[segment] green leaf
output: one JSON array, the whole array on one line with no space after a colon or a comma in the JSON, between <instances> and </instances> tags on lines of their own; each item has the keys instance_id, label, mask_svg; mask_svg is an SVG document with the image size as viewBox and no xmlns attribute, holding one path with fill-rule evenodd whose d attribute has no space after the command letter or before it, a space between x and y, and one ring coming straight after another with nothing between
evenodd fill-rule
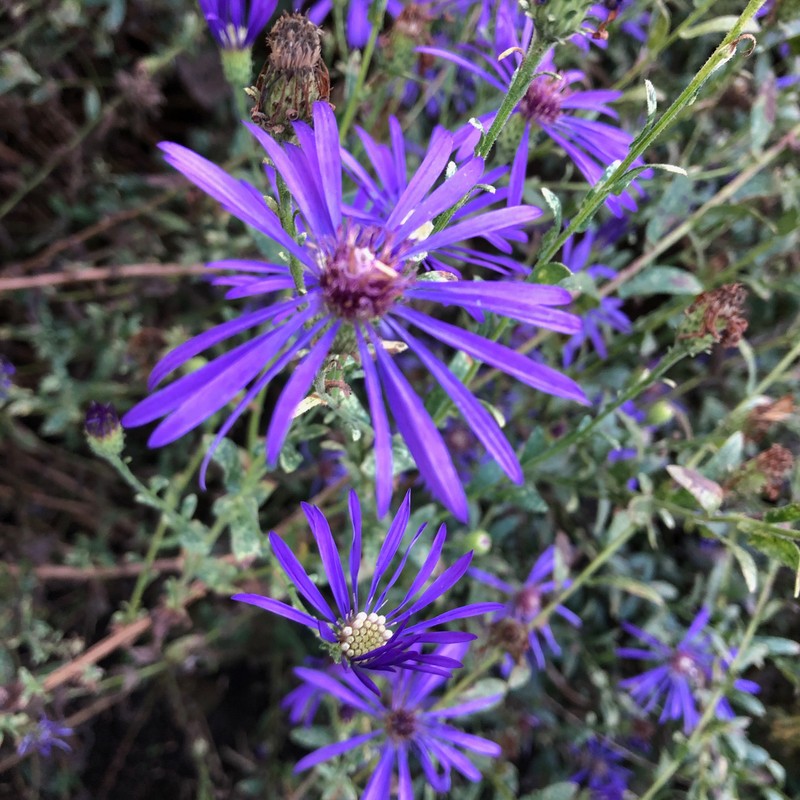
<instances>
[{"instance_id":1,"label":"green leaf","mask_svg":"<svg viewBox=\"0 0 800 800\"><path fill-rule=\"evenodd\" d=\"M710 34L727 33L734 27L738 20L738 17L734 15L722 15L693 26L685 30L680 33L680 38L685 39L691 39ZM741 32L746 33L754 33L760 30L759 25L752 19L746 23Z\"/></svg>"},{"instance_id":2,"label":"green leaf","mask_svg":"<svg viewBox=\"0 0 800 800\"><path fill-rule=\"evenodd\" d=\"M197 521L193 522L183 527L179 533L179 539L181 546L194 555L207 555L210 551L211 545L207 537L207 531L204 526Z\"/></svg>"},{"instance_id":3,"label":"green leaf","mask_svg":"<svg viewBox=\"0 0 800 800\"><path fill-rule=\"evenodd\" d=\"M661 294L676 295L697 295L703 291L702 285L695 276L684 270L670 266L654 266L646 269L622 285L618 291L619 296L623 298Z\"/></svg>"},{"instance_id":4,"label":"green leaf","mask_svg":"<svg viewBox=\"0 0 800 800\"><path fill-rule=\"evenodd\" d=\"M241 561L262 554L262 542L263 538L260 528L258 516L258 506L255 498L251 496L235 495L228 495L220 498L214 503L213 510L218 517L225 520L231 536L231 549L236 560Z\"/></svg>"},{"instance_id":5,"label":"green leaf","mask_svg":"<svg viewBox=\"0 0 800 800\"><path fill-rule=\"evenodd\" d=\"M230 439L222 438L211 459L222 468L223 474L223 481L226 491L230 493L238 491L241 486L243 471L240 456L239 449Z\"/></svg>"},{"instance_id":6,"label":"green leaf","mask_svg":"<svg viewBox=\"0 0 800 800\"><path fill-rule=\"evenodd\" d=\"M525 795L519 800L573 800L576 796L579 788L577 784L565 781L553 784L543 789Z\"/></svg>"},{"instance_id":7,"label":"green leaf","mask_svg":"<svg viewBox=\"0 0 800 800\"><path fill-rule=\"evenodd\" d=\"M567 266L560 262L550 262L537 267L532 274L533 282L541 284L554 285L558 284L563 280L569 277L573 274Z\"/></svg>"},{"instance_id":8,"label":"green leaf","mask_svg":"<svg viewBox=\"0 0 800 800\"><path fill-rule=\"evenodd\" d=\"M649 601L658 606L664 606L664 598L650 585L626 576L604 576L592 582L593 585L604 585L615 588Z\"/></svg>"},{"instance_id":9,"label":"green leaf","mask_svg":"<svg viewBox=\"0 0 800 800\"><path fill-rule=\"evenodd\" d=\"M728 475L741 464L744 445L744 438L742 433L737 431L727 439L716 453L704 466L705 473L712 479L722 479Z\"/></svg>"},{"instance_id":10,"label":"green leaf","mask_svg":"<svg viewBox=\"0 0 800 800\"><path fill-rule=\"evenodd\" d=\"M751 534L748 538L748 544L770 558L778 561L791 569L796 573L800 573L800 549L796 543L762 534Z\"/></svg>"},{"instance_id":11,"label":"green leaf","mask_svg":"<svg viewBox=\"0 0 800 800\"><path fill-rule=\"evenodd\" d=\"M733 553L739 564L749 592L756 592L757 584L758 571L754 560L752 556L747 550L732 543L726 543Z\"/></svg>"},{"instance_id":12,"label":"green leaf","mask_svg":"<svg viewBox=\"0 0 800 800\"><path fill-rule=\"evenodd\" d=\"M791 522L800 519L800 503L795 502L779 508L769 510L765 514L765 522L773 524L787 522Z\"/></svg>"}]
</instances>

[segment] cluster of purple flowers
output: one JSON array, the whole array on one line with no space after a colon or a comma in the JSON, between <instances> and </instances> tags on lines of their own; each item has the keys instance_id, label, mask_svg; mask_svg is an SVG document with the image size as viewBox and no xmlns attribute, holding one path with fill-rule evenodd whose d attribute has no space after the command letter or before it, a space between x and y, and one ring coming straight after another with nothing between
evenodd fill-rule
<instances>
[{"instance_id":1,"label":"cluster of purple flowers","mask_svg":"<svg viewBox=\"0 0 800 800\"><path fill-rule=\"evenodd\" d=\"M388 142L356 126L357 143L351 150L340 143L340 128L329 102L314 103L312 120L294 122L292 138L277 140L255 125L247 126L266 156L264 182L280 194L282 207L265 200L260 187L234 177L192 150L173 142L160 144L167 162L236 217L278 245L282 255L273 261L234 257L208 265L226 274L213 279L230 300L247 300L246 311L174 348L152 371L149 396L123 416L126 428L161 420L148 440L153 448L171 443L222 411L225 416L201 468L202 483L213 452L247 409L280 376L286 373L265 432L267 463L276 465L300 405L311 392L335 408L337 395L327 392L325 377L332 365L357 385L371 424L377 517L387 515L393 499L397 446L404 443L430 493L463 523L471 517L464 482L442 429L444 418L425 404L431 384L442 391L469 431L514 483L524 482L522 466L499 421L472 392L451 359L454 354L497 370L520 383L557 398L587 404L583 391L571 377L496 340L489 324L497 318L570 336L562 352L566 369L586 342L606 359L608 332L628 333L632 326L618 299L604 298L582 318L562 309L573 300L565 288L528 282L529 268L514 255L542 210L523 202L532 141L540 132L562 150L592 186L612 163L627 156L633 137L612 123L620 92L591 88L583 70L559 70L551 49L514 112L509 130L517 133L512 160L491 168L473 152L499 111L493 110L453 133L437 126L418 161L398 119L388 116ZM355 735L322 747L297 763L298 771L364 747L374 765L362 798L413 797L411 756L434 791L448 792L453 770L472 781L481 778L472 758L500 756L499 745L456 728L450 721L488 708L501 697L441 699L436 693L462 664L473 633L441 626L482 615L494 615L494 630L507 623L517 634L515 649L496 637L507 652L503 675L525 655L540 669L561 650L548 619L540 619L545 596L571 584L554 580L555 547L544 548L521 586L473 566L471 551L440 568L447 530L441 524L406 586L402 584L426 535L423 523L403 546L412 511L409 493L389 524L374 564L363 564L361 503L351 490L348 500L351 533L348 550L341 554L330 523L318 507L302 505L316 544L324 581L321 586L281 535L270 533L271 551L293 589L294 603L250 592L232 597L302 625L319 637L330 661L320 668L296 668L300 684L284 701L294 724L310 724L323 704L334 702L363 717ZM619 656L656 663L652 669L621 684L645 712L663 701L662 721L682 719L687 733L698 723L700 694L729 662L715 659L704 629L710 615L703 609L675 649L626 622L625 629L645 642L650 649L620 648ZM505 96L534 35L533 24L512 2L482 3L476 41L460 48L422 46L417 52L443 59ZM223 49L248 48L275 10L275 2L200 1L211 31ZM585 784L597 798L622 798L630 775L617 750L594 738L586 744L574 781ZM596 232L566 242L561 260L596 280L614 278L611 267L590 261ZM507 601L470 603L428 615L467 573ZM372 34L369 2L348 4L346 26L349 46L362 48ZM617 218L636 208L642 186L634 180L626 191L605 201ZM221 344L228 350L161 387L163 381ZM430 377L428 386L412 384L398 350ZM582 626L579 615L557 602L553 613L575 628ZM319 24L334 6L326 0L308 7L311 20ZM476 5L443 1L429 6L434 13ZM481 333L455 323L459 315L482 324ZM388 16L399 17L405 4L388 0ZM723 698L716 714L729 719L734 712ZM756 685L739 679L733 687L755 693Z\"/></svg>"}]
</instances>

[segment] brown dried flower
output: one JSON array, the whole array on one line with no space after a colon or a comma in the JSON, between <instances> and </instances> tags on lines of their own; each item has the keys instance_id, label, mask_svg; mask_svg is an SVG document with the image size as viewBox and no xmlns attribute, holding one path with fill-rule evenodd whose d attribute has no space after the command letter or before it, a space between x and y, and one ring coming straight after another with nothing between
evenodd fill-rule
<instances>
[{"instance_id":1,"label":"brown dried flower","mask_svg":"<svg viewBox=\"0 0 800 800\"><path fill-rule=\"evenodd\" d=\"M739 283L724 285L714 290L700 294L686 311L689 321L684 327L690 329L680 338L701 338L710 336L724 347L736 346L749 325L743 314L743 306L747 296L745 288Z\"/></svg>"},{"instance_id":2,"label":"brown dried flower","mask_svg":"<svg viewBox=\"0 0 800 800\"><path fill-rule=\"evenodd\" d=\"M765 482L761 492L767 500L773 501L777 499L780 493L785 475L791 470L794 464L793 454L787 448L774 443L769 449L759 454L755 459L756 468L763 476Z\"/></svg>"},{"instance_id":3,"label":"brown dried flower","mask_svg":"<svg viewBox=\"0 0 800 800\"><path fill-rule=\"evenodd\" d=\"M274 25L266 39L269 55L258 77L256 86L247 91L256 102L250 113L253 122L273 136L283 138L291 134L291 123L297 120L311 121L313 103L317 101L329 102L330 92L329 74L321 54L321 29L302 14L285 12Z\"/></svg>"}]
</instances>

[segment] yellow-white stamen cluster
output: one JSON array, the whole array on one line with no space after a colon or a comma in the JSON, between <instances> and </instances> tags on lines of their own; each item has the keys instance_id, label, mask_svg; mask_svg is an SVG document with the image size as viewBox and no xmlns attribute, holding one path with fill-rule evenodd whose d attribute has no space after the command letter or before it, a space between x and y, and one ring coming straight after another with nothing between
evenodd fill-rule
<instances>
[{"instance_id":1,"label":"yellow-white stamen cluster","mask_svg":"<svg viewBox=\"0 0 800 800\"><path fill-rule=\"evenodd\" d=\"M391 638L393 633L386 625L386 617L374 613L367 614L363 611L347 617L340 626L338 636L339 644L343 657L352 658L367 654L386 644Z\"/></svg>"}]
</instances>

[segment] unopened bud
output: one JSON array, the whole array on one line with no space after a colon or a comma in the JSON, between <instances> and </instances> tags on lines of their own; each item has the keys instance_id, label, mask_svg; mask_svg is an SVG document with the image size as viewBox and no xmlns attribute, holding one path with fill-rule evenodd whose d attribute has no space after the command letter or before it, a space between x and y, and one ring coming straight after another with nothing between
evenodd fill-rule
<instances>
[{"instance_id":1,"label":"unopened bud","mask_svg":"<svg viewBox=\"0 0 800 800\"><path fill-rule=\"evenodd\" d=\"M485 555L491 550L492 544L492 540L490 534L483 530L472 531L466 539L465 545L467 550L471 550L477 555Z\"/></svg>"},{"instance_id":2,"label":"unopened bud","mask_svg":"<svg viewBox=\"0 0 800 800\"><path fill-rule=\"evenodd\" d=\"M101 457L116 456L122 452L124 445L124 434L117 414L112 404L93 402L89 406L86 415L84 428L89 445L93 452Z\"/></svg>"}]
</instances>

